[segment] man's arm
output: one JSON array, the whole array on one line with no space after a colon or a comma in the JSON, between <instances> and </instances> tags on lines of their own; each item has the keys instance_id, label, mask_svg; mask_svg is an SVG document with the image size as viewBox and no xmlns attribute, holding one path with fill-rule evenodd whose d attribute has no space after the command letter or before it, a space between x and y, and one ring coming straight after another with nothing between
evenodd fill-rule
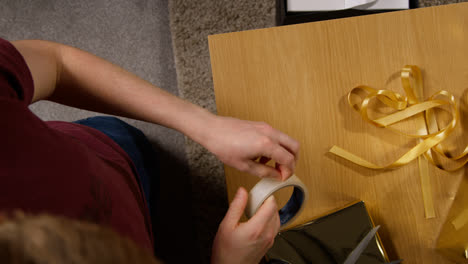
<instances>
[{"instance_id":1,"label":"man's arm","mask_svg":"<svg viewBox=\"0 0 468 264\"><path fill-rule=\"evenodd\" d=\"M89 110L133 118L159 124L180 131L205 147L217 156L223 162L242 171L262 177L273 177L285 180L293 173L299 150L299 143L285 134L263 123L239 120L232 118L216 116L204 109L181 99L161 89L125 70L109 62L84 51L64 45L47 41L33 40L12 42L24 57L32 73L35 87L33 101L45 99L67 105ZM263 156L277 161L277 167L273 168L253 161L257 158Z\"/></svg>"},{"instance_id":2,"label":"man's arm","mask_svg":"<svg viewBox=\"0 0 468 264\"><path fill-rule=\"evenodd\" d=\"M288 178L293 172L299 149L299 143L283 133L264 123L248 121L214 115L204 109L176 97L160 89L113 64L81 50L55 43L43 41L29 40L13 42L25 59L32 73L35 89L33 101L45 99L72 106L95 111L129 117L163 125L180 131L207 148L226 164L246 172L262 177ZM249 221L241 223L239 221L247 203L248 195L244 189L240 188L218 230L213 247L212 264L239 263L257 263L272 245L280 224L275 199L269 198ZM265 164L270 158L277 162L276 169ZM260 162L253 161L261 156Z\"/></svg>"},{"instance_id":3,"label":"man's arm","mask_svg":"<svg viewBox=\"0 0 468 264\"><path fill-rule=\"evenodd\" d=\"M196 124L202 124L210 120L213 116L203 109L180 99L125 70L109 62L84 51L71 47L51 42L36 40L15 41L13 43L24 57L32 73L35 87L33 102L45 99L75 107L110 114L118 115L160 124L180 131L185 134L191 134L198 140L200 127Z\"/></svg>"}]
</instances>

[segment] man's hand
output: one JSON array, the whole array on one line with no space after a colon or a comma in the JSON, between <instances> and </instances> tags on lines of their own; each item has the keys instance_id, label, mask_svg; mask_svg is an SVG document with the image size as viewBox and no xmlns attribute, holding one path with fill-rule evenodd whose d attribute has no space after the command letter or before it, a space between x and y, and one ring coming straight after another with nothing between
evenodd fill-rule
<instances>
[{"instance_id":1,"label":"man's hand","mask_svg":"<svg viewBox=\"0 0 468 264\"><path fill-rule=\"evenodd\" d=\"M44 99L88 110L128 117L158 124L180 131L204 146L226 164L242 171L261 177L269 177L284 180L292 175L298 157L299 143L285 134L262 122L244 121L232 118L216 116L204 109L174 96L162 90L113 64L82 50L52 42L35 40L27 40L12 42L25 59L31 71L34 82L34 91L33 102ZM265 165L271 158L276 162L275 168Z\"/></svg>"},{"instance_id":2,"label":"man's hand","mask_svg":"<svg viewBox=\"0 0 468 264\"><path fill-rule=\"evenodd\" d=\"M218 157L224 163L241 171L256 175L262 178L267 177L285 180L293 174L298 157L299 151L299 143L287 135L262 122L246 121L228 117L216 116L208 128L204 140L200 140L204 146ZM265 165L270 159L274 160L276 164L275 168ZM261 159L256 163L257 158Z\"/></svg>"},{"instance_id":3,"label":"man's hand","mask_svg":"<svg viewBox=\"0 0 468 264\"><path fill-rule=\"evenodd\" d=\"M229 210L220 225L215 239L213 245L211 261L212 264L231 264L229 263L258 264L267 251L273 245L274 239L280 228L280 221L277 206L273 196L267 199L253 217L248 222L238 223L244 211L248 197L246 190L242 188L239 188L235 197L231 203Z\"/></svg>"}]
</instances>

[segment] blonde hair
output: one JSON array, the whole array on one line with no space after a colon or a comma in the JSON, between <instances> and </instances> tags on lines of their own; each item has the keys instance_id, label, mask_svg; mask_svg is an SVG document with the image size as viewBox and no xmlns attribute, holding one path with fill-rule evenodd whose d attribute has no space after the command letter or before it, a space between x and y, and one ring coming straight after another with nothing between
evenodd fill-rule
<instances>
[{"instance_id":1,"label":"blonde hair","mask_svg":"<svg viewBox=\"0 0 468 264\"><path fill-rule=\"evenodd\" d=\"M23 264L80 263L87 263L91 264L98 263L161 263L153 257L152 253L139 247L132 241L119 235L109 228L90 223L70 219L62 217L43 214L39 215L26 215L17 211L12 217L0 216L0 259L2 263Z\"/></svg>"}]
</instances>

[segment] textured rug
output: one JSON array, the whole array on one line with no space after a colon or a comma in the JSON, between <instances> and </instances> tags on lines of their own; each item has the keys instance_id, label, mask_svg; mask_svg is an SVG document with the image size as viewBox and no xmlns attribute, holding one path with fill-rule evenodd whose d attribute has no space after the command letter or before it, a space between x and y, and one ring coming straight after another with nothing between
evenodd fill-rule
<instances>
[{"instance_id":1,"label":"textured rug","mask_svg":"<svg viewBox=\"0 0 468 264\"><path fill-rule=\"evenodd\" d=\"M418 3L419 3L419 7L424 7L435 6L440 5L457 3L464 2L468 2L468 0L419 0Z\"/></svg>"},{"instance_id":2,"label":"textured rug","mask_svg":"<svg viewBox=\"0 0 468 264\"><path fill-rule=\"evenodd\" d=\"M216 107L212 79L207 37L212 34L222 33L269 27L275 26L276 0L260 0L256 1L240 0L236 1L228 0L211 0L197 1L169 0L170 25L172 35L179 93L181 97L212 111L210 112L216 113ZM192 209L198 242L197 246L201 256L202 263L208 263L210 254L212 240L217 230L217 227L228 207L224 174L222 164L213 156L196 143L186 138L186 152L191 174L192 188ZM419 6L423 7L468 1L454 0L419 0Z\"/></svg>"}]
</instances>

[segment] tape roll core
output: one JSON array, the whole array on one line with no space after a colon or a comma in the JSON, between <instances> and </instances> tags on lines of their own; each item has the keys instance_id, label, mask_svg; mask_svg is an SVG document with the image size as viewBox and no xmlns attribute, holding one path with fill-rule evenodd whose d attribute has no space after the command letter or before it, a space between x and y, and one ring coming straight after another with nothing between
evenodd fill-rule
<instances>
[{"instance_id":1,"label":"tape roll core","mask_svg":"<svg viewBox=\"0 0 468 264\"><path fill-rule=\"evenodd\" d=\"M247 217L251 218L256 212L267 198L280 189L290 186L294 187L292 195L284 207L279 210L280 221L282 229L299 215L303 208L308 198L308 192L306 187L295 174L283 182L272 179L263 179L260 181L250 190L248 203L245 212Z\"/></svg>"},{"instance_id":2,"label":"tape roll core","mask_svg":"<svg viewBox=\"0 0 468 264\"><path fill-rule=\"evenodd\" d=\"M283 225L290 221L297 214L301 208L304 202L304 192L300 189L296 187L294 187L293 193L285 206L279 210L279 213L281 225Z\"/></svg>"}]
</instances>

